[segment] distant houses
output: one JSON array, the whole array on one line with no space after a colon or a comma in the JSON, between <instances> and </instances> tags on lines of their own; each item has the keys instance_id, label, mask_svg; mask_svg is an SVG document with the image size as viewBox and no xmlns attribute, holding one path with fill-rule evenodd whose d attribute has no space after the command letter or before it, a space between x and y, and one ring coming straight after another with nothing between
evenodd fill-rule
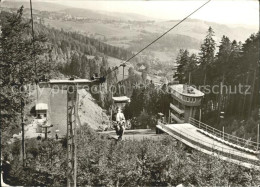
<instances>
[{"instance_id":1,"label":"distant houses","mask_svg":"<svg viewBox=\"0 0 260 187\"><path fill-rule=\"evenodd\" d=\"M142 65L138 68L138 71L142 72L142 71L146 70L146 66Z\"/></svg>"}]
</instances>

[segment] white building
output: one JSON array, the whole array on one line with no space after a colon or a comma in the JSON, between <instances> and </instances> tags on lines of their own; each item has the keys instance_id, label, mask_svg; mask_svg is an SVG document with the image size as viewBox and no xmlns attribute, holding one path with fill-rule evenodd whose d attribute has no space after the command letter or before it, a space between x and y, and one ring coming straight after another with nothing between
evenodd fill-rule
<instances>
[{"instance_id":1,"label":"white building","mask_svg":"<svg viewBox=\"0 0 260 187\"><path fill-rule=\"evenodd\" d=\"M35 110L36 108L36 117L39 118L47 118L48 105L45 103L37 103L36 106Z\"/></svg>"},{"instance_id":2,"label":"white building","mask_svg":"<svg viewBox=\"0 0 260 187\"><path fill-rule=\"evenodd\" d=\"M194 118L201 104L201 101L204 95L205 94L198 90L193 87L183 84L177 84L175 85L171 85L170 88L172 99L173 97L172 103L170 103L170 112L169 110L170 116L170 123L188 123L190 117Z\"/></svg>"}]
</instances>

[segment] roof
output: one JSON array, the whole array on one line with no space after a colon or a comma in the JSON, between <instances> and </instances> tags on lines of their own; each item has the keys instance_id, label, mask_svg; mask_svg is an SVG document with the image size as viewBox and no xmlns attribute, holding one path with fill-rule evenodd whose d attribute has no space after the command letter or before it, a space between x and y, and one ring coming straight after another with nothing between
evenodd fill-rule
<instances>
[{"instance_id":1,"label":"roof","mask_svg":"<svg viewBox=\"0 0 260 187\"><path fill-rule=\"evenodd\" d=\"M200 97L204 96L204 93L198 90L191 86L186 85L188 89L189 88L192 89L192 92L188 93L187 90L185 93L184 87L185 89L185 85L183 84L178 84L174 85L171 85L170 88L175 91L181 94L182 95L192 97Z\"/></svg>"},{"instance_id":2,"label":"roof","mask_svg":"<svg viewBox=\"0 0 260 187\"><path fill-rule=\"evenodd\" d=\"M147 68L143 65L142 65L138 68L141 70L143 70Z\"/></svg>"},{"instance_id":3,"label":"roof","mask_svg":"<svg viewBox=\"0 0 260 187\"><path fill-rule=\"evenodd\" d=\"M112 97L113 101L118 102L129 102L130 100L130 98L126 96L122 96L118 97Z\"/></svg>"},{"instance_id":4,"label":"roof","mask_svg":"<svg viewBox=\"0 0 260 187\"><path fill-rule=\"evenodd\" d=\"M36 110L48 110L48 105L45 103L37 103L36 106Z\"/></svg>"}]
</instances>

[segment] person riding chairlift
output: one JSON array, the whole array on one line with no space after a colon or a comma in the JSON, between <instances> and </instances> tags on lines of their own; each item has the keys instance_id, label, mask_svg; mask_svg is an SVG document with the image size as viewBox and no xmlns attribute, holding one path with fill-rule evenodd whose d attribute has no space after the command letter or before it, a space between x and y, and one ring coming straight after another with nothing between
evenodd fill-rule
<instances>
[{"instance_id":1,"label":"person riding chairlift","mask_svg":"<svg viewBox=\"0 0 260 187\"><path fill-rule=\"evenodd\" d=\"M118 110L118 113L116 115L116 125L115 129L118 136L119 134L118 140L122 140L122 137L124 133L125 129L125 117L123 113L122 112L122 111L120 107L116 110Z\"/></svg>"}]
</instances>

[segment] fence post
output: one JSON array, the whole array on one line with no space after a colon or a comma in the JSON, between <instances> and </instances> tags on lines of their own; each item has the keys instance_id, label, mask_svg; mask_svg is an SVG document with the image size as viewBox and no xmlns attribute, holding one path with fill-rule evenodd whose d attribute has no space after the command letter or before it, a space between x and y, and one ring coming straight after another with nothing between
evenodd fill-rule
<instances>
[{"instance_id":1,"label":"fence post","mask_svg":"<svg viewBox=\"0 0 260 187\"><path fill-rule=\"evenodd\" d=\"M224 125L223 127L223 141L224 139Z\"/></svg>"},{"instance_id":2,"label":"fence post","mask_svg":"<svg viewBox=\"0 0 260 187\"><path fill-rule=\"evenodd\" d=\"M201 110L200 108L199 119L199 127L200 129L201 117Z\"/></svg>"},{"instance_id":3,"label":"fence post","mask_svg":"<svg viewBox=\"0 0 260 187\"><path fill-rule=\"evenodd\" d=\"M259 148L259 133L260 135L259 129L259 125L258 123L257 134L257 152Z\"/></svg>"}]
</instances>

